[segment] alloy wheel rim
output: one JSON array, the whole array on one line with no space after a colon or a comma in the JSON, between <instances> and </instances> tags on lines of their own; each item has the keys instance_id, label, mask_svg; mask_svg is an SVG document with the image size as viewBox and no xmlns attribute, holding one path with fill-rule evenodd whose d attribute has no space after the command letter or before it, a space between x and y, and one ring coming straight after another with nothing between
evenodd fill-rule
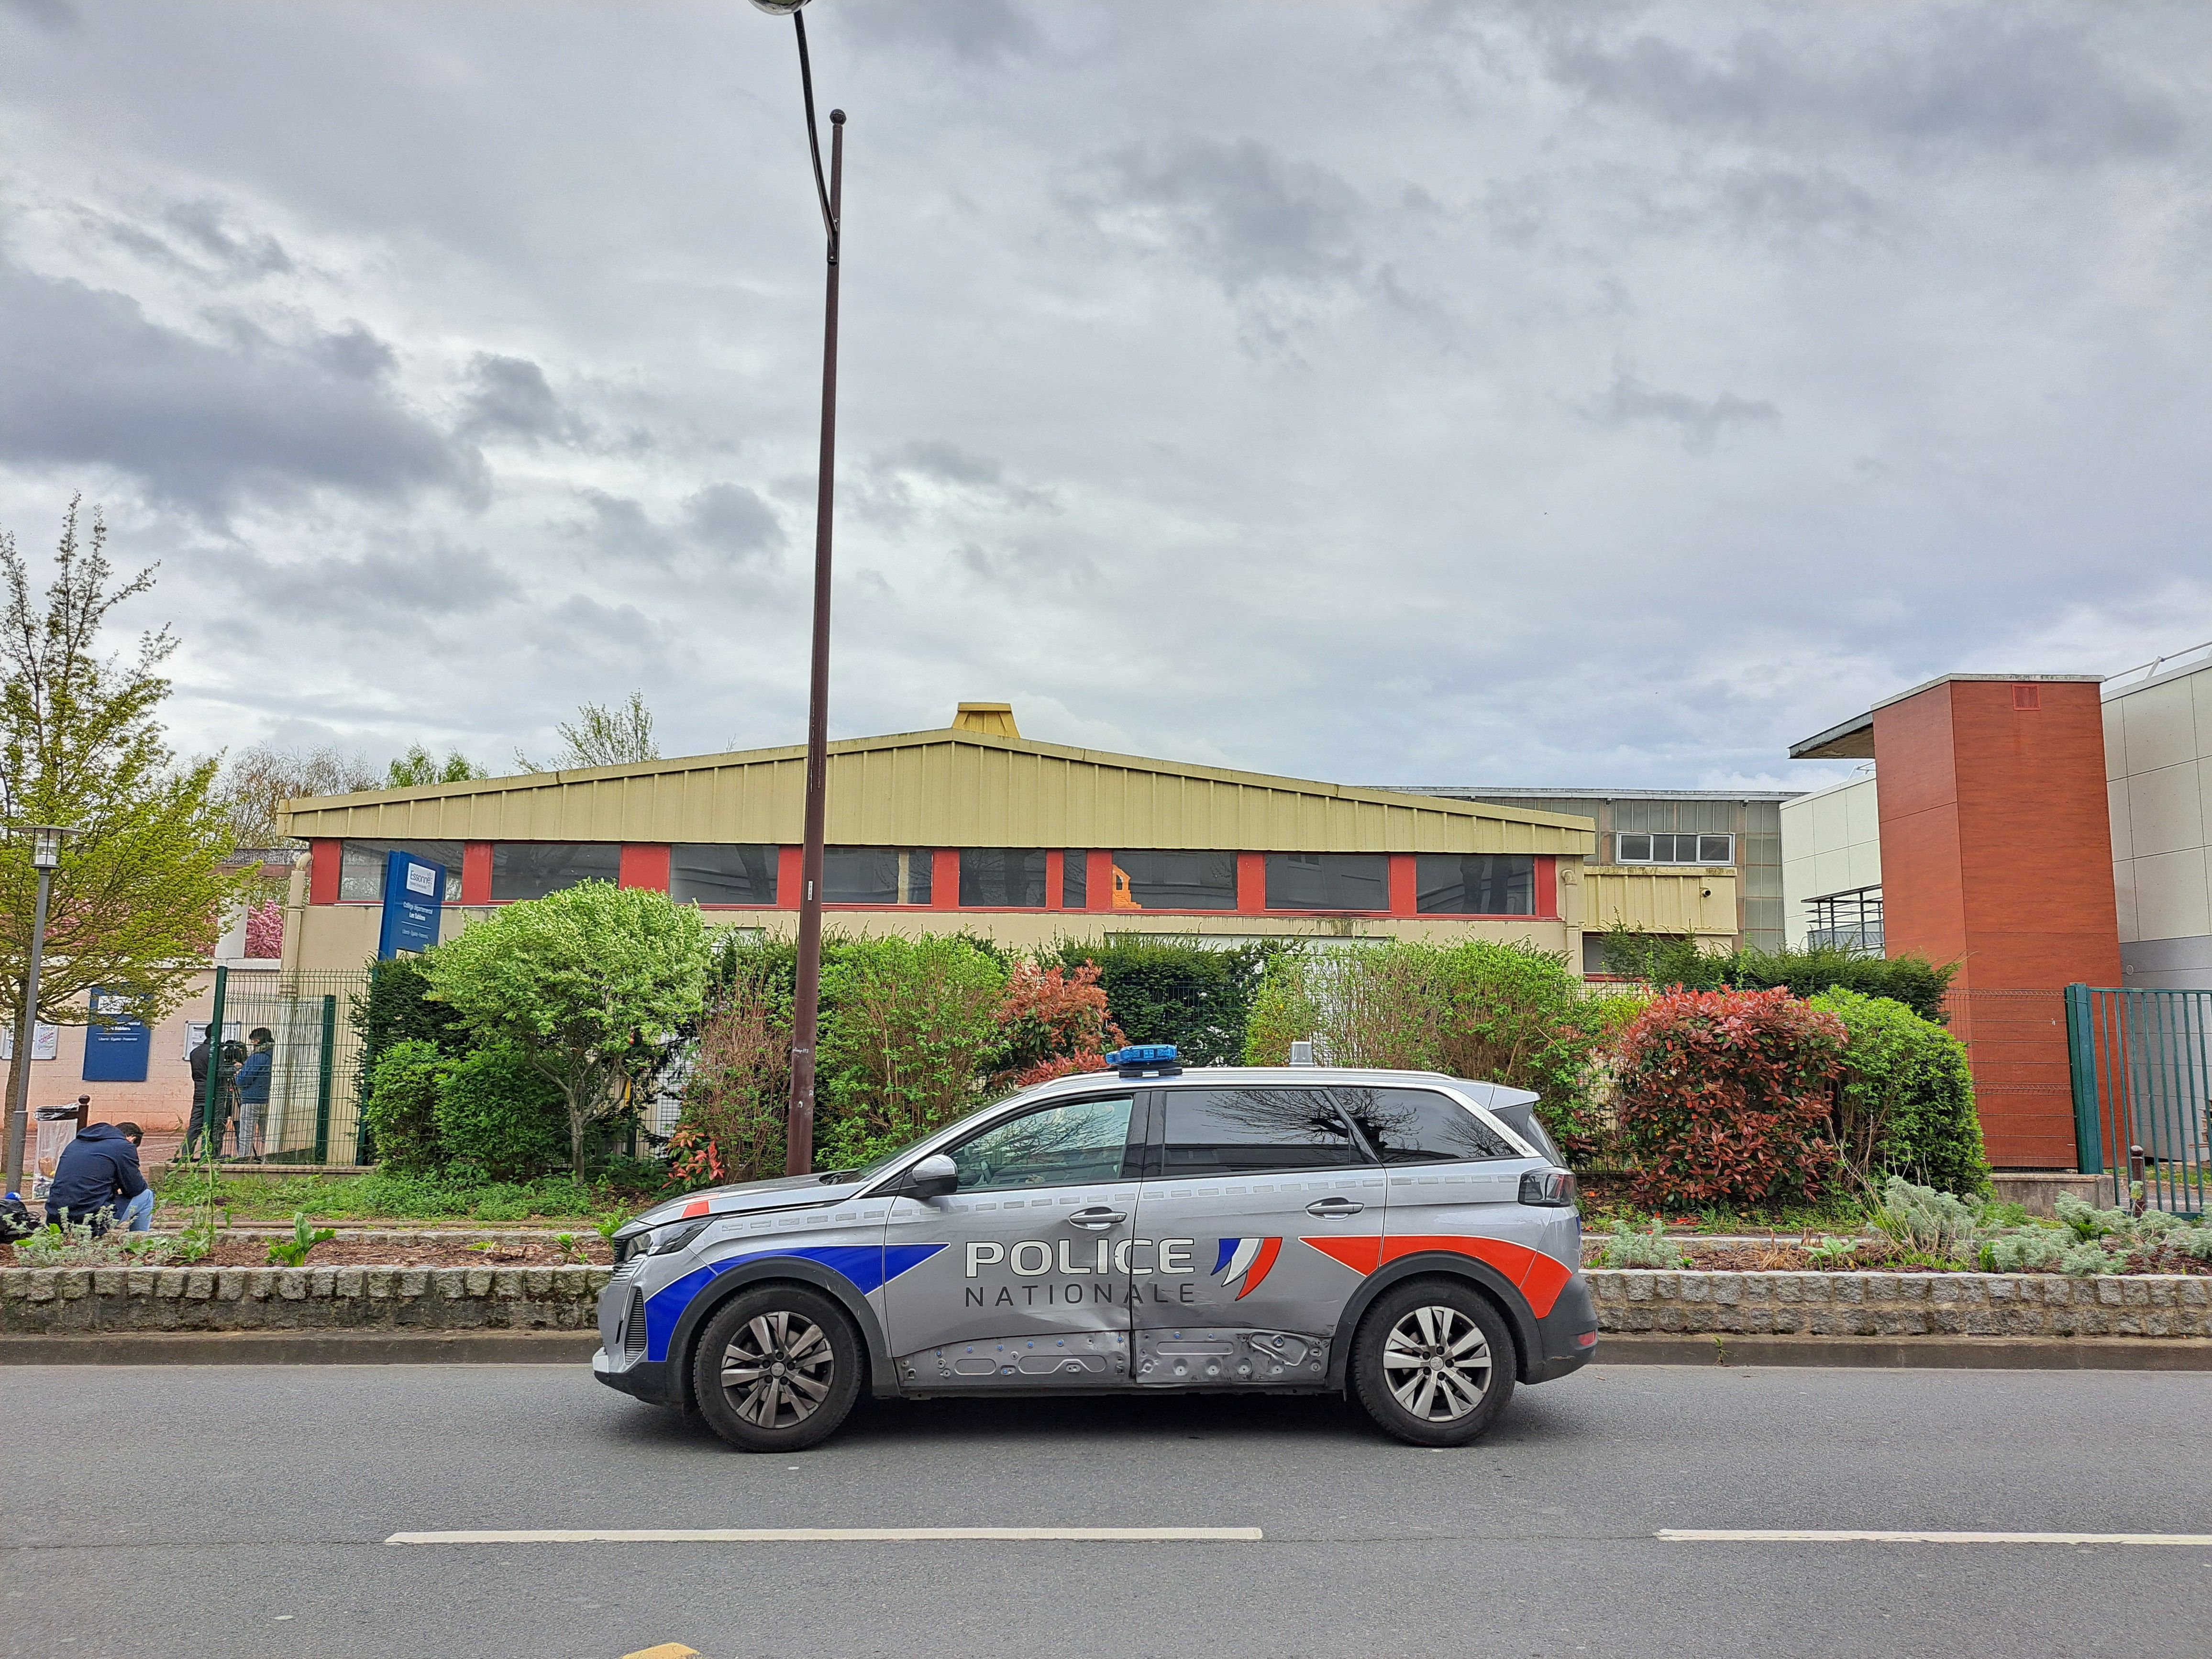
<instances>
[{"instance_id":1,"label":"alloy wheel rim","mask_svg":"<svg viewBox=\"0 0 2212 1659\"><path fill-rule=\"evenodd\" d=\"M763 1429L788 1429L809 1419L829 1395L835 1376L835 1352L822 1327L801 1316L781 1310L757 1315L736 1334L726 1347L720 1370L721 1385L738 1419Z\"/></svg>"},{"instance_id":2,"label":"alloy wheel rim","mask_svg":"<svg viewBox=\"0 0 2212 1659\"><path fill-rule=\"evenodd\" d=\"M1437 1423L1455 1422L1477 1409L1486 1392L1494 1364L1488 1343L1480 1327L1463 1311L1439 1304L1412 1309L1394 1325L1384 1345L1382 1363L1385 1382L1399 1405L1417 1420Z\"/></svg>"}]
</instances>

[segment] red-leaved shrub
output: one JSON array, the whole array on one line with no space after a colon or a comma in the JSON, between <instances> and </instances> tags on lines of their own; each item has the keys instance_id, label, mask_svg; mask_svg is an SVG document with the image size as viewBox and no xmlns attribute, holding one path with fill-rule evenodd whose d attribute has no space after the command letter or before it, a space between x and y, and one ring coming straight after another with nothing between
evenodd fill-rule
<instances>
[{"instance_id":1,"label":"red-leaved shrub","mask_svg":"<svg viewBox=\"0 0 2212 1659\"><path fill-rule=\"evenodd\" d=\"M990 1080L995 1089L1020 1090L1062 1076L1106 1069L1103 1053L1120 1044L1121 1034L1109 1017L1099 967L1088 963L1072 969L1024 963L1017 965L1009 979L1000 1012L1000 1040Z\"/></svg>"},{"instance_id":2,"label":"red-leaved shrub","mask_svg":"<svg viewBox=\"0 0 2212 1659\"><path fill-rule=\"evenodd\" d=\"M1790 1200L1815 1201L1838 1167L1837 1150L1828 1133L1832 1082L1840 1073L1847 1032L1840 1020L1778 988L1762 991L1672 992L1654 1000L1620 1039L1616 1103L1621 1140L1632 1160L1630 1196L1646 1208L1712 1206L1753 1211Z\"/></svg>"}]
</instances>

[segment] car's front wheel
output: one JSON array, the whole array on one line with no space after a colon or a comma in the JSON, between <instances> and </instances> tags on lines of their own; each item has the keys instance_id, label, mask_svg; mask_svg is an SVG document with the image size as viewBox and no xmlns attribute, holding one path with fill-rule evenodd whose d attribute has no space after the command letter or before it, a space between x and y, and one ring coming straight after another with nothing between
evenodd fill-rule
<instances>
[{"instance_id":1,"label":"car's front wheel","mask_svg":"<svg viewBox=\"0 0 2212 1659\"><path fill-rule=\"evenodd\" d=\"M1408 1443L1432 1447L1464 1446L1484 1434L1504 1410L1514 1388L1516 1352L1504 1321L1492 1301L1468 1285L1451 1280L1424 1279L1389 1291L1367 1311L1355 1337L1351 1365L1355 1392L1365 1410L1382 1430Z\"/></svg>"},{"instance_id":2,"label":"car's front wheel","mask_svg":"<svg viewBox=\"0 0 2212 1659\"><path fill-rule=\"evenodd\" d=\"M693 1382L701 1414L720 1437L743 1450L769 1452L795 1451L823 1441L842 1424L858 1397L866 1358L851 1321L828 1295L802 1285L775 1284L738 1292L712 1317L696 1350Z\"/></svg>"}]
</instances>

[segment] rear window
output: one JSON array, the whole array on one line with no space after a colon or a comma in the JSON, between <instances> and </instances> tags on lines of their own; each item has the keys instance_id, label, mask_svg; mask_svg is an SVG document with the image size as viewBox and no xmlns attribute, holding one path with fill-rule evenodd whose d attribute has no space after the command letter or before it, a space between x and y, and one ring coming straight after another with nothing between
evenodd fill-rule
<instances>
[{"instance_id":1,"label":"rear window","mask_svg":"<svg viewBox=\"0 0 2212 1659\"><path fill-rule=\"evenodd\" d=\"M1431 1090L1376 1087L1340 1087L1332 1091L1340 1106L1355 1122L1386 1164L1431 1164L1512 1158L1519 1155L1507 1140L1461 1103Z\"/></svg>"}]
</instances>

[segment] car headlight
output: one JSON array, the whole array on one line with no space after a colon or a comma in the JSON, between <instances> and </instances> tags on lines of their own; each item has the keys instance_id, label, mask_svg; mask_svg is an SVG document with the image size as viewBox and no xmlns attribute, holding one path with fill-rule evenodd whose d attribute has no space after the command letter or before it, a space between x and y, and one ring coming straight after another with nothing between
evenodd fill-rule
<instances>
[{"instance_id":1,"label":"car headlight","mask_svg":"<svg viewBox=\"0 0 2212 1659\"><path fill-rule=\"evenodd\" d=\"M649 1253L655 1255L670 1253L684 1248L708 1226L714 1218L710 1216L672 1227L658 1230L653 1234Z\"/></svg>"}]
</instances>

